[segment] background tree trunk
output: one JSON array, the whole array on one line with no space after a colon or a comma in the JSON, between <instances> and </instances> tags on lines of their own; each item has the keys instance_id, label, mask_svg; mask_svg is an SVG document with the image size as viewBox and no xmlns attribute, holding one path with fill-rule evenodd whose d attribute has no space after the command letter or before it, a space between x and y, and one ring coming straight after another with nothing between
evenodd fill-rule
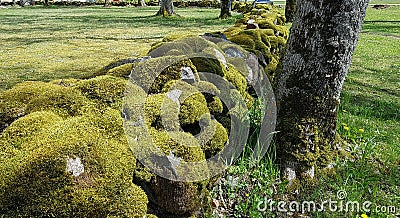
<instances>
[{"instance_id":1,"label":"background tree trunk","mask_svg":"<svg viewBox=\"0 0 400 218\"><path fill-rule=\"evenodd\" d=\"M285 176L291 181L296 178L314 177L314 168L319 165L324 167L331 162L333 151L337 146L336 124L337 120L337 112L340 94L344 80L351 64L353 54L369 0L298 0L297 10L288 41L286 53L284 58L282 71L276 77L275 86L278 109L278 121L277 130L281 132L277 136L277 144L278 154L282 161Z\"/></svg>"},{"instance_id":2,"label":"background tree trunk","mask_svg":"<svg viewBox=\"0 0 400 218\"><path fill-rule=\"evenodd\" d=\"M110 5L110 0L105 0L105 4L104 7L109 7Z\"/></svg>"},{"instance_id":3,"label":"background tree trunk","mask_svg":"<svg viewBox=\"0 0 400 218\"><path fill-rule=\"evenodd\" d=\"M161 0L160 3L160 8L156 15L159 16L163 15L161 16L165 17L175 15L174 8L172 0Z\"/></svg>"},{"instance_id":4,"label":"background tree trunk","mask_svg":"<svg viewBox=\"0 0 400 218\"><path fill-rule=\"evenodd\" d=\"M296 0L286 0L285 12L286 22L293 22L294 17L296 10Z\"/></svg>"},{"instance_id":5,"label":"background tree trunk","mask_svg":"<svg viewBox=\"0 0 400 218\"><path fill-rule=\"evenodd\" d=\"M145 0L138 0L138 6L141 7L146 7L147 6L145 2Z\"/></svg>"},{"instance_id":6,"label":"background tree trunk","mask_svg":"<svg viewBox=\"0 0 400 218\"><path fill-rule=\"evenodd\" d=\"M221 0L221 9L219 18L224 19L231 16L231 10L232 0Z\"/></svg>"}]
</instances>

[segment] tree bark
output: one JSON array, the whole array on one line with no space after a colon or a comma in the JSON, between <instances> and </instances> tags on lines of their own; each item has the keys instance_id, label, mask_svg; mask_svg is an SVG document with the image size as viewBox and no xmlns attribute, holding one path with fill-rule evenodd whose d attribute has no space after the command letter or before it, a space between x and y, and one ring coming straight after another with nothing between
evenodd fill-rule
<instances>
[{"instance_id":1,"label":"tree bark","mask_svg":"<svg viewBox=\"0 0 400 218\"><path fill-rule=\"evenodd\" d=\"M227 17L231 17L231 10L232 0L221 0L221 7L220 14L219 18L224 19L229 18Z\"/></svg>"},{"instance_id":2,"label":"tree bark","mask_svg":"<svg viewBox=\"0 0 400 218\"><path fill-rule=\"evenodd\" d=\"M160 3L160 8L156 15L159 16L167 17L170 16L175 15L174 8L172 0L161 0Z\"/></svg>"},{"instance_id":3,"label":"tree bark","mask_svg":"<svg viewBox=\"0 0 400 218\"><path fill-rule=\"evenodd\" d=\"M294 17L296 10L296 0L286 0L285 12L286 22L293 22Z\"/></svg>"},{"instance_id":4,"label":"tree bark","mask_svg":"<svg viewBox=\"0 0 400 218\"><path fill-rule=\"evenodd\" d=\"M369 0L299 0L297 10L288 41L285 55L282 70L276 77L275 86L278 110L278 122L277 129L279 133L277 137L277 150L282 162L284 176L291 181L296 178L301 179L309 177L314 178L314 168L320 166L325 166L331 162L333 154L338 142L336 132L337 112L340 94L344 80L351 64L352 55L356 45Z\"/></svg>"}]
</instances>

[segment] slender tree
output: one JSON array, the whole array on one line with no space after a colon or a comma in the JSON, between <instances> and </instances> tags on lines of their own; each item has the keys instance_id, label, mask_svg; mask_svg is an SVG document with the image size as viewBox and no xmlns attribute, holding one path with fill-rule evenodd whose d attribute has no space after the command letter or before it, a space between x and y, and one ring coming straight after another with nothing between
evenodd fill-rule
<instances>
[{"instance_id":1,"label":"slender tree","mask_svg":"<svg viewBox=\"0 0 400 218\"><path fill-rule=\"evenodd\" d=\"M104 8L105 7L110 7L110 0L105 0Z\"/></svg>"},{"instance_id":2,"label":"slender tree","mask_svg":"<svg viewBox=\"0 0 400 218\"><path fill-rule=\"evenodd\" d=\"M231 10L232 0L221 0L220 9L221 7L219 18L224 19L225 19L231 16Z\"/></svg>"},{"instance_id":3,"label":"slender tree","mask_svg":"<svg viewBox=\"0 0 400 218\"><path fill-rule=\"evenodd\" d=\"M145 2L145 0L138 0L138 6L141 7L146 7L147 6Z\"/></svg>"},{"instance_id":4,"label":"slender tree","mask_svg":"<svg viewBox=\"0 0 400 218\"><path fill-rule=\"evenodd\" d=\"M156 15L159 16L165 16L163 17L171 16L175 15L174 9L173 2L172 0L161 0L160 3L160 8Z\"/></svg>"},{"instance_id":5,"label":"slender tree","mask_svg":"<svg viewBox=\"0 0 400 218\"><path fill-rule=\"evenodd\" d=\"M369 0L298 0L297 10L289 38L283 63L282 71L276 76L275 87L278 109L278 123L277 128L279 132L277 139L278 154L281 158L284 174L291 181L296 178L303 179L310 177L314 178L315 167L328 165L331 161L335 149L338 149L338 139L336 131L337 113L342 86L352 61L352 55L356 45Z\"/></svg>"},{"instance_id":6,"label":"slender tree","mask_svg":"<svg viewBox=\"0 0 400 218\"><path fill-rule=\"evenodd\" d=\"M286 0L285 12L286 22L293 22L294 17L296 10L296 0Z\"/></svg>"}]
</instances>

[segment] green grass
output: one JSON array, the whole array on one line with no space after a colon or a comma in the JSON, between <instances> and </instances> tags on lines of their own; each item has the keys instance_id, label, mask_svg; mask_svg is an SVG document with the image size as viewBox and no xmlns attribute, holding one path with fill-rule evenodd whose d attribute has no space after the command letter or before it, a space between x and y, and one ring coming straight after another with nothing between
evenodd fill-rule
<instances>
[{"instance_id":1,"label":"green grass","mask_svg":"<svg viewBox=\"0 0 400 218\"><path fill-rule=\"evenodd\" d=\"M38 6L33 7L0 9L0 39L1 43L0 50L0 90L8 89L20 81L35 80L47 81L59 78L71 77L76 78L88 76L113 61L124 58L144 55L154 42L161 40L163 36L170 33L189 32L200 34L207 32L224 30L235 22L235 17L227 20L218 20L219 10L215 9L176 9L177 13L183 17L164 18L152 16L157 13L158 7L135 8L121 7L104 8L99 6L95 7L57 7L45 8Z\"/></svg>"},{"instance_id":2,"label":"green grass","mask_svg":"<svg viewBox=\"0 0 400 218\"><path fill-rule=\"evenodd\" d=\"M370 4L400 4L400 0L370 0Z\"/></svg>"}]
</instances>

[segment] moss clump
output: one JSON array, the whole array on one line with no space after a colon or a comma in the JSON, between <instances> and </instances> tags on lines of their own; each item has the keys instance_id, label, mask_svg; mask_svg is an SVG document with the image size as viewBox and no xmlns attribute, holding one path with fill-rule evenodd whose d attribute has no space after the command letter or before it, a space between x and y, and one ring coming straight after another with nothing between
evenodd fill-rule
<instances>
[{"instance_id":1,"label":"moss clump","mask_svg":"<svg viewBox=\"0 0 400 218\"><path fill-rule=\"evenodd\" d=\"M50 83L38 82L25 82L17 85L11 89L0 93L0 129L3 129L16 119L32 112L45 110L52 111L63 117L68 116L72 116L80 114L81 108L89 103L88 101L79 91L72 88Z\"/></svg>"},{"instance_id":2,"label":"moss clump","mask_svg":"<svg viewBox=\"0 0 400 218\"><path fill-rule=\"evenodd\" d=\"M131 63L127 63L127 64L122 65L111 69L107 71L107 74L110 75L119 77L128 78L132 70L135 65L136 64Z\"/></svg>"},{"instance_id":3,"label":"moss clump","mask_svg":"<svg viewBox=\"0 0 400 218\"><path fill-rule=\"evenodd\" d=\"M178 111L179 113L179 105L164 94L156 94L150 96L146 98L144 107L145 119L146 125L149 127L153 127L157 129L176 130L179 128Z\"/></svg>"},{"instance_id":4,"label":"moss clump","mask_svg":"<svg viewBox=\"0 0 400 218\"><path fill-rule=\"evenodd\" d=\"M198 57L193 57L195 58L191 58L191 60L196 68L198 72L203 72L212 73L217 75L222 76L224 75L222 63L216 59L212 58Z\"/></svg>"},{"instance_id":5,"label":"moss clump","mask_svg":"<svg viewBox=\"0 0 400 218\"><path fill-rule=\"evenodd\" d=\"M207 129L205 127L203 135L207 137L211 136L211 139L201 146L205 153L206 158L211 158L223 149L228 140L228 135L227 131L222 124L213 119ZM197 139L201 140L200 135Z\"/></svg>"},{"instance_id":6,"label":"moss clump","mask_svg":"<svg viewBox=\"0 0 400 218\"><path fill-rule=\"evenodd\" d=\"M149 56L153 57L153 58L165 56L170 56L171 54L169 53L173 52L176 56L188 54L193 52L192 49L192 47L190 45L183 42L171 42L167 43L162 43L156 44L154 45L149 53ZM171 39L166 39L169 40Z\"/></svg>"},{"instance_id":7,"label":"moss clump","mask_svg":"<svg viewBox=\"0 0 400 218\"><path fill-rule=\"evenodd\" d=\"M137 66L131 76L131 80L142 88L150 94L158 93L161 91L165 84L172 80L178 80L188 78L188 81L193 82L198 81L199 77L196 68L189 59L185 59L185 57L181 56L162 56L164 57L152 58Z\"/></svg>"},{"instance_id":8,"label":"moss clump","mask_svg":"<svg viewBox=\"0 0 400 218\"><path fill-rule=\"evenodd\" d=\"M11 146L14 148L21 148L22 145L31 147L29 143L25 143L36 137L46 130L51 126L56 123L62 121L62 118L52 112L44 111L34 112L15 121L10 126L5 129L0 136L0 144L3 144L3 146ZM27 149L26 147L22 149Z\"/></svg>"},{"instance_id":9,"label":"moss clump","mask_svg":"<svg viewBox=\"0 0 400 218\"><path fill-rule=\"evenodd\" d=\"M228 65L225 76L227 80L233 84L236 87L240 94L244 99L248 108L249 108L253 105L254 101L254 100L251 96L247 91L247 82L245 78L236 68L231 65Z\"/></svg>"},{"instance_id":10,"label":"moss clump","mask_svg":"<svg viewBox=\"0 0 400 218\"><path fill-rule=\"evenodd\" d=\"M122 105L122 98L123 98L126 86L126 80L119 78L111 76L105 75L107 76L101 76L86 80L82 80L73 87L81 91L84 96L93 101L98 105L102 105L104 107L108 106L116 109L120 109Z\"/></svg>"},{"instance_id":11,"label":"moss clump","mask_svg":"<svg viewBox=\"0 0 400 218\"><path fill-rule=\"evenodd\" d=\"M222 102L219 97L215 96L213 96L212 99L213 100L207 101L207 106L211 114L215 115L216 114L221 114L223 111L224 107Z\"/></svg>"},{"instance_id":12,"label":"moss clump","mask_svg":"<svg viewBox=\"0 0 400 218\"><path fill-rule=\"evenodd\" d=\"M204 116L209 115L209 111L207 105L207 103L204 97L200 92L196 92L191 95L184 100L181 104L179 118L180 121L183 125L188 124L193 124L199 121Z\"/></svg>"},{"instance_id":13,"label":"moss clump","mask_svg":"<svg viewBox=\"0 0 400 218\"><path fill-rule=\"evenodd\" d=\"M72 214L76 217L105 217L109 216L128 217L142 216L146 214L147 208L147 198L143 190L131 182L132 174L135 169L135 159L123 137L110 137L109 130L117 128L115 123L108 123L105 119L101 125L93 117L101 118L103 114L93 114L89 116L80 116L67 119L54 124L41 134L35 134L31 140L24 142L30 144L31 149L24 149L28 147L23 145L15 151L15 155L11 158L3 159L0 168L2 179L0 190L0 213L8 217L24 217L28 216L43 217L53 216L58 217L68 217ZM107 128L101 128L97 125L110 126Z\"/></svg>"},{"instance_id":14,"label":"moss clump","mask_svg":"<svg viewBox=\"0 0 400 218\"><path fill-rule=\"evenodd\" d=\"M64 86L67 87L72 86L81 80L79 79L69 78L71 79L60 79L54 80L49 83L52 83L58 85Z\"/></svg>"},{"instance_id":15,"label":"moss clump","mask_svg":"<svg viewBox=\"0 0 400 218\"><path fill-rule=\"evenodd\" d=\"M153 143L163 151L168 156L171 152L175 156L182 159L182 161L189 162L195 162L204 161L205 157L203 151L200 146L197 140L190 133L182 132L168 132L161 130L161 131L154 129L150 129L150 133L153 139Z\"/></svg>"},{"instance_id":16,"label":"moss clump","mask_svg":"<svg viewBox=\"0 0 400 218\"><path fill-rule=\"evenodd\" d=\"M288 37L288 31L285 25L285 19L278 9L270 5L257 5L255 9L251 9L245 4L236 4L235 7L239 10L247 10L243 18L236 21L235 26L228 29L224 32L228 39L229 40L241 46L247 50L256 54L264 66L267 73L271 79L273 79L278 63L284 51Z\"/></svg>"},{"instance_id":17,"label":"moss clump","mask_svg":"<svg viewBox=\"0 0 400 218\"><path fill-rule=\"evenodd\" d=\"M104 75L108 75L126 78L130 75L132 68L145 59L147 58L145 57L141 58L131 58L123 59L112 62L97 72L94 73L93 77Z\"/></svg>"},{"instance_id":18,"label":"moss clump","mask_svg":"<svg viewBox=\"0 0 400 218\"><path fill-rule=\"evenodd\" d=\"M189 84L180 80L174 80L176 81L171 81L165 85L162 91L167 93L167 95L177 95L171 98L177 98L175 99L179 104L179 121L181 125L188 125L193 124L200 121L203 116L209 115L209 111L207 107L207 103L204 95L197 89L195 85ZM173 94L173 92L178 92L177 94Z\"/></svg>"}]
</instances>

